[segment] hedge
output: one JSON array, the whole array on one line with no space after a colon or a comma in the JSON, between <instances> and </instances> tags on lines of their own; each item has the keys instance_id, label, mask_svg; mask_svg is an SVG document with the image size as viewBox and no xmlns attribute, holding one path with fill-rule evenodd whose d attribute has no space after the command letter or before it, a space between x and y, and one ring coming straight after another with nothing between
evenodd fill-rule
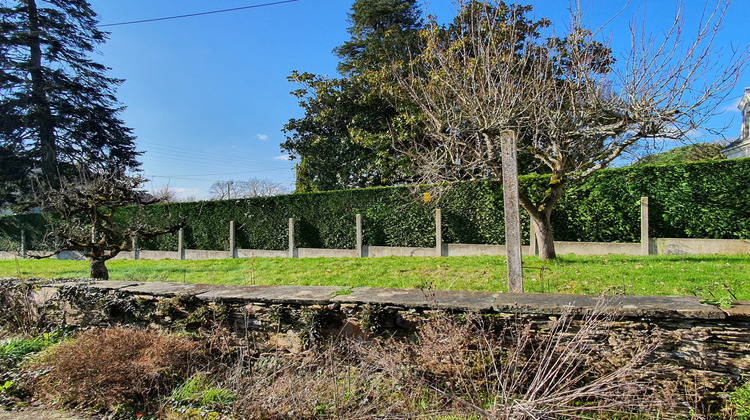
<instances>
[{"instance_id":1,"label":"hedge","mask_svg":"<svg viewBox=\"0 0 750 420\"><path fill-rule=\"evenodd\" d=\"M27 249L44 249L42 245L47 231L44 217L39 213L10 216L6 216L0 217L0 251L7 251L20 252L20 244L21 232L23 231L26 239Z\"/></svg>"},{"instance_id":2,"label":"hedge","mask_svg":"<svg viewBox=\"0 0 750 420\"><path fill-rule=\"evenodd\" d=\"M437 199L427 202L421 198L425 188L405 187L373 188L234 200L156 205L146 208L149 216L165 225L183 218L187 224L185 231L185 248L227 250L229 221L234 219L236 228L236 243L239 248L282 250L287 248L288 218L295 217L295 245L301 247L351 249L355 247L355 214L362 214L365 245L434 247L434 210L437 205L442 209L444 243L504 244L502 187L499 183L483 181L457 184ZM650 233L652 237L678 237L743 239L750 238L750 158L674 165L632 167L600 171L579 184L568 184L564 195L552 215L556 240L580 241L635 242L640 240L640 198L650 196ZM11 250L24 229L32 250L44 235L43 218L38 215L0 217L0 246ZM543 194L548 177L539 175L521 177L520 188L532 195ZM177 248L177 235L165 235L140 245L145 249L173 250ZM137 214L134 209L125 209L117 215L124 221ZM521 212L523 231L528 242L528 214Z\"/></svg>"},{"instance_id":3,"label":"hedge","mask_svg":"<svg viewBox=\"0 0 750 420\"><path fill-rule=\"evenodd\" d=\"M407 187L384 187L353 190L298 194L272 197L150 206L147 211L155 220L168 221L184 217L187 225L184 232L185 247L192 249L228 249L229 220L235 220L235 241L239 248L283 250L288 246L288 218L295 218L295 244L299 247L353 249L356 245L355 220L358 213L362 215L363 241L367 245L408 246L430 247L435 245L434 230L434 212L437 201L423 202L421 191L414 191ZM504 244L504 229L501 185L488 182L476 182L458 185L442 196L439 202L443 213L443 234L445 242ZM143 249L177 249L176 235L168 235L143 244ZM528 220L523 221L528 231Z\"/></svg>"},{"instance_id":4,"label":"hedge","mask_svg":"<svg viewBox=\"0 0 750 420\"><path fill-rule=\"evenodd\" d=\"M553 222L556 237L561 240L637 242L640 235L640 216L638 204L642 196L648 196L650 217L649 225L651 237L676 238L745 239L750 237L750 158L672 165L642 166L600 171L580 185L567 191Z\"/></svg>"}]
</instances>

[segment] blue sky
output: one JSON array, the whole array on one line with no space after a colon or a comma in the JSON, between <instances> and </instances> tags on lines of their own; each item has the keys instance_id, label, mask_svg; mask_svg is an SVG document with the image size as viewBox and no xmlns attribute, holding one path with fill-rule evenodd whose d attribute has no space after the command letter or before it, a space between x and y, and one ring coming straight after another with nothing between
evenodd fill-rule
<instances>
[{"instance_id":1,"label":"blue sky","mask_svg":"<svg viewBox=\"0 0 750 420\"><path fill-rule=\"evenodd\" d=\"M301 0L292 3L196 17L102 28L111 32L109 41L100 48L95 59L112 68L110 75L126 80L116 96L127 107L122 116L128 126L134 129L139 150L146 153L142 157L144 175L151 180L146 187L153 189L168 185L182 197L207 198L209 186L216 180L267 178L283 184L292 191L294 181L293 162L286 160L278 145L285 139L281 129L289 118L302 116L297 100L288 93L296 87L285 80L292 70L336 76L337 59L331 51L349 38L347 15L353 0ZM604 36L611 37L615 52L622 51L629 45L628 25L634 14L642 13L645 4L647 29L657 35L673 22L677 0L582 0L588 19L597 27L621 12L607 27ZM270 0L155 1L151 0L90 0L92 7L100 16L101 24L107 24L263 4ZM725 19L718 43L725 51L732 47L745 47L748 42L746 31L750 5L747 0L736 0ZM738 136L740 121L736 106L745 87L750 85L750 71L746 71L724 105L727 109L715 126L734 122L724 134L728 139ZM545 16L562 26L566 20L569 0L538 0L527 2L534 5L536 17ZM428 0L423 8L443 21L451 20L457 7L449 0ZM684 0L689 32L694 27L689 24L703 12L704 0Z\"/></svg>"}]
</instances>

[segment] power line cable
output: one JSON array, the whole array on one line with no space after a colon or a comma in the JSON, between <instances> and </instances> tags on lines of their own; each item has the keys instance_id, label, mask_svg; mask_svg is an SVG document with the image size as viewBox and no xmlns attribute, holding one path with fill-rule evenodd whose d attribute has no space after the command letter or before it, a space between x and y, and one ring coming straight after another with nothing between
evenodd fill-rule
<instances>
[{"instance_id":1,"label":"power line cable","mask_svg":"<svg viewBox=\"0 0 750 420\"><path fill-rule=\"evenodd\" d=\"M239 157L236 155L231 155L207 152L165 145L158 145L153 143L143 142L139 142L148 145L148 148L143 151L148 155L161 156L167 156L171 158L185 158L200 159L200 161L216 161L223 164L230 164L234 163L244 165L260 166L268 168L280 168L284 166L278 162L272 162L267 159L251 159Z\"/></svg>"},{"instance_id":2,"label":"power line cable","mask_svg":"<svg viewBox=\"0 0 750 420\"><path fill-rule=\"evenodd\" d=\"M227 167L236 168L240 169L255 165L251 164L232 162L223 162L217 159L203 159L199 157L191 156L181 156L170 153L162 153L151 151L149 151L143 156L152 158L156 158L163 161L176 162L180 162L194 164L207 165L205 164L221 165L226 168Z\"/></svg>"},{"instance_id":3,"label":"power line cable","mask_svg":"<svg viewBox=\"0 0 750 420\"><path fill-rule=\"evenodd\" d=\"M256 159L237 157L231 155L204 153L176 149L172 149L154 146L151 146L146 149L141 151L147 155L161 155L175 158L194 159L201 161L215 161L224 164L236 164L260 166L275 167L281 167L280 161L276 158ZM241 156L244 154L251 154L251 152L245 153L238 153L237 156Z\"/></svg>"},{"instance_id":4,"label":"power line cable","mask_svg":"<svg viewBox=\"0 0 750 420\"><path fill-rule=\"evenodd\" d=\"M241 160L247 162L262 162L265 160L259 159L250 159L238 157L235 155L229 155L221 153L210 152L203 150L187 148L180 146L174 146L166 144L143 141L138 140L139 144L149 145L149 149L154 148L159 149L163 149L170 152L175 152L179 154L191 154L198 155L202 157L207 156L212 156L220 158L227 158Z\"/></svg>"},{"instance_id":5,"label":"power line cable","mask_svg":"<svg viewBox=\"0 0 750 420\"><path fill-rule=\"evenodd\" d=\"M230 172L225 172L217 175L245 174L262 173L272 173L285 174L292 170L292 167L284 168L255 168L251 166L225 166L222 167L226 171L232 171ZM199 162L183 161L171 161L184 169L201 169L201 166ZM217 176L215 175L203 175L187 174L191 176ZM157 162L158 166L163 166L164 162ZM214 163L209 166L216 166Z\"/></svg>"},{"instance_id":6,"label":"power line cable","mask_svg":"<svg viewBox=\"0 0 750 420\"><path fill-rule=\"evenodd\" d=\"M239 172L218 173L206 174L187 174L167 175L157 176L160 177L171 178L175 178L187 176L202 177L222 176L229 175L234 175L245 174L251 172L260 172L257 170L247 170Z\"/></svg>"},{"instance_id":7,"label":"power line cable","mask_svg":"<svg viewBox=\"0 0 750 420\"><path fill-rule=\"evenodd\" d=\"M188 14L164 17L131 21L99 25L99 27L109 27L143 23L160 21L207 15L243 10L264 7L296 2L300 0L283 0L285 1L280 1L261 4L241 7L226 9L203 12Z\"/></svg>"},{"instance_id":8,"label":"power line cable","mask_svg":"<svg viewBox=\"0 0 750 420\"><path fill-rule=\"evenodd\" d=\"M152 175L151 178L166 178L170 180L174 179L179 180L184 180L202 182L217 182L213 179L200 179L190 178L174 177L164 176Z\"/></svg>"},{"instance_id":9,"label":"power line cable","mask_svg":"<svg viewBox=\"0 0 750 420\"><path fill-rule=\"evenodd\" d=\"M273 158L266 161L254 161L217 157L203 157L195 155L175 154L177 153L167 152L156 150L147 150L144 156L164 160L178 162L187 162L203 164L209 164L220 165L224 167L233 167L240 168L253 167L259 169L286 169L291 165L283 163L279 160L273 161Z\"/></svg>"}]
</instances>

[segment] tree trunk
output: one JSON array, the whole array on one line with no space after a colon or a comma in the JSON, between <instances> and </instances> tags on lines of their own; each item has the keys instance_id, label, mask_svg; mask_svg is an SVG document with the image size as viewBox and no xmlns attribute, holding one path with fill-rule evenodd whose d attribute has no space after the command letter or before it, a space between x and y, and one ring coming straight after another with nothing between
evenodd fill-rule
<instances>
[{"instance_id":1,"label":"tree trunk","mask_svg":"<svg viewBox=\"0 0 750 420\"><path fill-rule=\"evenodd\" d=\"M554 244L554 237L550 219L550 214L540 213L534 214L530 213L539 249L539 258L542 260L549 260L557 258Z\"/></svg>"},{"instance_id":2,"label":"tree trunk","mask_svg":"<svg viewBox=\"0 0 750 420\"><path fill-rule=\"evenodd\" d=\"M35 0L25 0L29 24L28 46L30 50L29 72L32 83L32 124L37 127L39 139L39 148L42 173L49 181L57 180L57 154L52 113L46 91L46 86L42 63L39 17Z\"/></svg>"},{"instance_id":3,"label":"tree trunk","mask_svg":"<svg viewBox=\"0 0 750 420\"><path fill-rule=\"evenodd\" d=\"M105 261L101 260L90 260L90 277L96 279L109 280L108 270L105 264Z\"/></svg>"},{"instance_id":4,"label":"tree trunk","mask_svg":"<svg viewBox=\"0 0 750 420\"><path fill-rule=\"evenodd\" d=\"M522 206L530 216L531 220L534 225L537 242L539 249L539 258L542 260L549 260L557 258L554 243L554 237L551 222L551 215L554 207L563 193L563 182L561 177L557 175L553 175L545 195L540 204L534 204L528 197L521 195L520 200Z\"/></svg>"}]
</instances>

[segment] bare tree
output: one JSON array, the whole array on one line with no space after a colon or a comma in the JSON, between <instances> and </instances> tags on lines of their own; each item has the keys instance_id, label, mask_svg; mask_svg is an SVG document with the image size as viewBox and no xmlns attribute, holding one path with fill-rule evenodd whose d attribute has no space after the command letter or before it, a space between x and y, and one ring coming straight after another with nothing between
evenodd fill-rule
<instances>
[{"instance_id":1,"label":"bare tree","mask_svg":"<svg viewBox=\"0 0 750 420\"><path fill-rule=\"evenodd\" d=\"M264 197L280 195L288 193L288 190L280 183L267 179L251 178L246 181L241 181L241 190L246 198L255 197Z\"/></svg>"},{"instance_id":2,"label":"bare tree","mask_svg":"<svg viewBox=\"0 0 750 420\"><path fill-rule=\"evenodd\" d=\"M90 277L101 279L109 279L109 274L105 262L123 251L132 249L133 238L148 239L164 234L177 231L184 223L180 223L167 227L158 227L142 212L130 218L117 217L118 210L126 206L136 206L142 210L144 206L158 201L155 197L140 189L145 179L117 174L84 175L77 181L61 179L59 185L53 188L48 185L40 185L39 201L51 230L48 235L47 245L54 249L51 254L38 256L38 258L48 257L67 250L81 252L90 259Z\"/></svg>"},{"instance_id":3,"label":"bare tree","mask_svg":"<svg viewBox=\"0 0 750 420\"><path fill-rule=\"evenodd\" d=\"M209 190L211 200L224 200L234 198L238 198L239 195L238 186L235 186L236 181L231 180L229 181L217 181L212 184Z\"/></svg>"},{"instance_id":4,"label":"bare tree","mask_svg":"<svg viewBox=\"0 0 750 420\"><path fill-rule=\"evenodd\" d=\"M241 180L218 181L213 184L210 189L211 199L216 200L220 200L241 198L264 197L286 194L288 191L282 184L268 179L251 178L245 181Z\"/></svg>"},{"instance_id":5,"label":"bare tree","mask_svg":"<svg viewBox=\"0 0 750 420\"><path fill-rule=\"evenodd\" d=\"M164 203L171 203L178 202L177 192L168 185L163 186L152 190L152 194L159 202Z\"/></svg>"},{"instance_id":6,"label":"bare tree","mask_svg":"<svg viewBox=\"0 0 750 420\"><path fill-rule=\"evenodd\" d=\"M659 39L650 36L644 26L634 23L630 26L632 45L624 60L615 63L607 41L597 41L601 29L590 30L583 25L579 5L571 4L571 27L563 37L543 34L551 27L548 20L529 21L530 6L507 5L497 0L459 1L460 11L453 24L446 28L432 22L424 34L427 46L424 53L410 64L394 66L402 88L417 105L430 128L429 141L404 147L427 182L469 179L501 179L501 140L512 137L522 152L529 152L551 172L548 188L540 197L520 196L520 204L531 216L540 246L540 259L555 259L551 215L568 182L581 179L608 165L629 149L668 139L684 140L694 130L707 129L710 118L721 111L719 106L736 82L748 58L748 48L730 52L720 60L715 38L729 3L718 2L714 9L707 9L693 40L686 41L682 7L678 11L674 25Z\"/></svg>"}]
</instances>

